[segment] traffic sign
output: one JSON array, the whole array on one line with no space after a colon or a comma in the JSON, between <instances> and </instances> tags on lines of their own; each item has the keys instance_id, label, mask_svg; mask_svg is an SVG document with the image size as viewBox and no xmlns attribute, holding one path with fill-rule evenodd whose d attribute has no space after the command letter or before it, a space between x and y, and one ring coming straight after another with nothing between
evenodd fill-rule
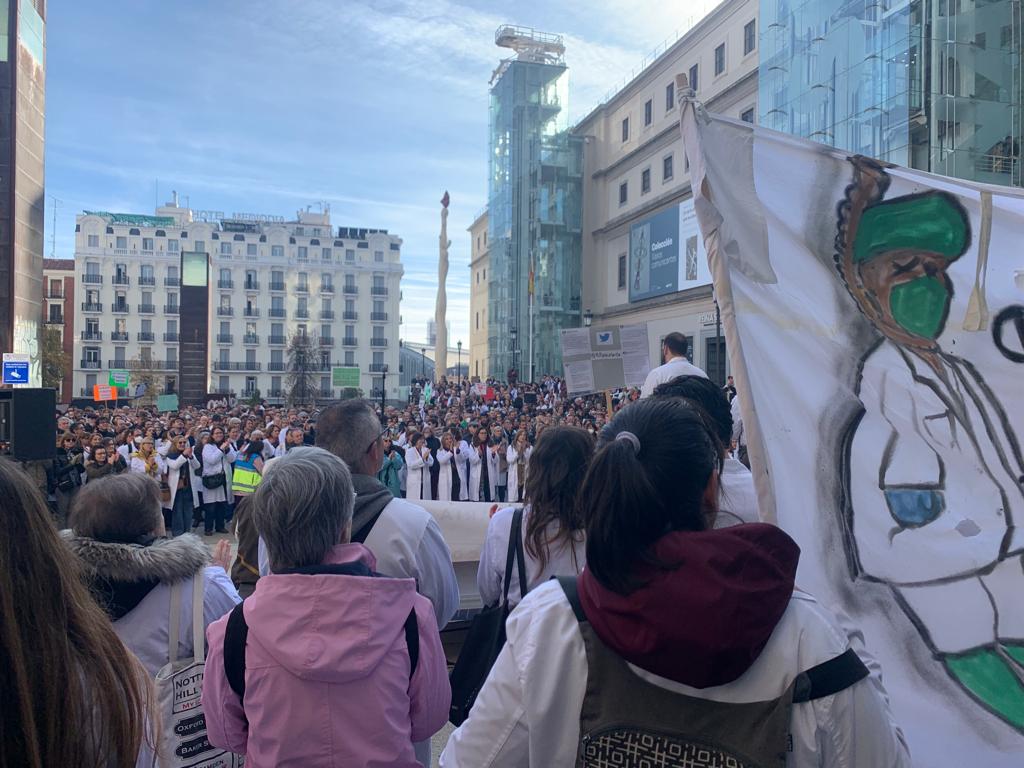
<instances>
[{"instance_id":1,"label":"traffic sign","mask_svg":"<svg viewBox=\"0 0 1024 768\"><path fill-rule=\"evenodd\" d=\"M111 369L109 372L108 381L108 385L112 387L117 387L128 388L130 381L130 375L128 370L122 369Z\"/></svg>"},{"instance_id":2,"label":"traffic sign","mask_svg":"<svg viewBox=\"0 0 1024 768\"><path fill-rule=\"evenodd\" d=\"M30 380L29 375L30 355L23 353L3 353L2 360L2 383L15 385L18 384L28 384Z\"/></svg>"},{"instance_id":3,"label":"traffic sign","mask_svg":"<svg viewBox=\"0 0 1024 768\"><path fill-rule=\"evenodd\" d=\"M347 388L358 388L360 384L360 369L357 367L337 367L332 367L332 387Z\"/></svg>"}]
</instances>

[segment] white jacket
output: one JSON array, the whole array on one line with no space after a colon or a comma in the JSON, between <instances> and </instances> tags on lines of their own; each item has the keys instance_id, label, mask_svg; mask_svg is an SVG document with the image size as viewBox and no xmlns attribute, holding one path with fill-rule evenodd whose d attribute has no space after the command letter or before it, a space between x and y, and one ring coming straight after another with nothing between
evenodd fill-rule
<instances>
[{"instance_id":1,"label":"white jacket","mask_svg":"<svg viewBox=\"0 0 1024 768\"><path fill-rule=\"evenodd\" d=\"M454 452L439 448L436 453L436 457L439 467L437 500L444 501L451 501L453 459L455 455Z\"/></svg>"},{"instance_id":2,"label":"white jacket","mask_svg":"<svg viewBox=\"0 0 1024 768\"><path fill-rule=\"evenodd\" d=\"M434 463L433 457L429 453L425 459L417 448L408 446L405 450L405 464L408 469L406 484L406 498L411 500L430 499L430 481L429 469Z\"/></svg>"},{"instance_id":3,"label":"white jacket","mask_svg":"<svg viewBox=\"0 0 1024 768\"><path fill-rule=\"evenodd\" d=\"M184 471L190 472L200 469L200 464L193 453L193 457L187 457L181 453L175 458L166 458L163 465L167 475L167 480L170 490L170 499L166 504L166 508L173 509L175 499L178 492L177 486L183 466L188 465ZM193 475L190 479L190 491L193 495L194 506L198 506L198 491L195 487L196 483Z\"/></svg>"},{"instance_id":4,"label":"white jacket","mask_svg":"<svg viewBox=\"0 0 1024 768\"><path fill-rule=\"evenodd\" d=\"M507 499L509 503L516 503L520 501L519 495L522 490L521 486L525 481L525 477L520 479L518 465L519 453L514 444L508 447L506 455L508 464L507 487ZM524 464L528 466L529 459L533 451L533 445L527 445L524 454Z\"/></svg>"},{"instance_id":5,"label":"white jacket","mask_svg":"<svg viewBox=\"0 0 1024 768\"><path fill-rule=\"evenodd\" d=\"M571 608L558 582L548 582L533 590L507 620L507 641L475 703L469 719L453 733L440 759L441 768L571 768L575 766L579 737L579 716L586 689L588 673L583 639ZM791 768L902 768L911 762L901 730L892 720L888 700L873 660L866 655L859 634L848 638L834 617L807 594L794 592L788 607L756 662L735 682L707 689L696 689L650 674L630 664L630 669L648 682L687 696L727 702L763 701L783 695L796 674L843 653L851 644L872 671L871 676L834 695L793 706L791 722L792 749L786 763Z\"/></svg>"}]
</instances>

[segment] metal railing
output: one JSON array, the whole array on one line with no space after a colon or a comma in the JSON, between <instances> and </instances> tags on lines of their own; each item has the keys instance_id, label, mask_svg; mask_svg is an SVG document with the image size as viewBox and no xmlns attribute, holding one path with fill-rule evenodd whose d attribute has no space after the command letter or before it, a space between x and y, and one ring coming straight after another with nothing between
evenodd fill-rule
<instances>
[{"instance_id":1,"label":"metal railing","mask_svg":"<svg viewBox=\"0 0 1024 768\"><path fill-rule=\"evenodd\" d=\"M156 280L155 276L140 276L138 279L138 284L141 286L156 286Z\"/></svg>"},{"instance_id":2,"label":"metal railing","mask_svg":"<svg viewBox=\"0 0 1024 768\"><path fill-rule=\"evenodd\" d=\"M331 284L321 284L320 289L321 293L334 293L335 287Z\"/></svg>"},{"instance_id":3,"label":"metal railing","mask_svg":"<svg viewBox=\"0 0 1024 768\"><path fill-rule=\"evenodd\" d=\"M155 333L151 332L137 332L137 340L151 342L155 341Z\"/></svg>"},{"instance_id":4,"label":"metal railing","mask_svg":"<svg viewBox=\"0 0 1024 768\"><path fill-rule=\"evenodd\" d=\"M80 360L80 368L92 370L96 370L100 369L101 365L99 360Z\"/></svg>"},{"instance_id":5,"label":"metal railing","mask_svg":"<svg viewBox=\"0 0 1024 768\"><path fill-rule=\"evenodd\" d=\"M218 280L217 285L218 289L234 289L234 280Z\"/></svg>"},{"instance_id":6,"label":"metal railing","mask_svg":"<svg viewBox=\"0 0 1024 768\"><path fill-rule=\"evenodd\" d=\"M82 276L82 282L89 284L103 284L103 276L99 274L91 274L87 273Z\"/></svg>"},{"instance_id":7,"label":"metal railing","mask_svg":"<svg viewBox=\"0 0 1024 768\"><path fill-rule=\"evenodd\" d=\"M164 305L164 314L171 314L175 315L179 314L180 306L181 305L175 304L171 305Z\"/></svg>"},{"instance_id":8,"label":"metal railing","mask_svg":"<svg viewBox=\"0 0 1024 768\"><path fill-rule=\"evenodd\" d=\"M127 286L130 285L130 278L126 275L115 275L112 279L112 284L115 285Z\"/></svg>"},{"instance_id":9,"label":"metal railing","mask_svg":"<svg viewBox=\"0 0 1024 768\"><path fill-rule=\"evenodd\" d=\"M179 333L163 333L163 342L179 342Z\"/></svg>"},{"instance_id":10,"label":"metal railing","mask_svg":"<svg viewBox=\"0 0 1024 768\"><path fill-rule=\"evenodd\" d=\"M126 332L121 332L115 331L110 334L111 341L118 342L127 342L129 339L129 334Z\"/></svg>"},{"instance_id":11,"label":"metal railing","mask_svg":"<svg viewBox=\"0 0 1024 768\"><path fill-rule=\"evenodd\" d=\"M371 296L384 297L388 296L388 288L383 286L371 286Z\"/></svg>"},{"instance_id":12,"label":"metal railing","mask_svg":"<svg viewBox=\"0 0 1024 768\"><path fill-rule=\"evenodd\" d=\"M309 284L299 284L295 286L294 291L296 293L304 293L309 294Z\"/></svg>"},{"instance_id":13,"label":"metal railing","mask_svg":"<svg viewBox=\"0 0 1024 768\"><path fill-rule=\"evenodd\" d=\"M324 320L331 320L335 319L335 312L332 310L322 310L319 314L319 319Z\"/></svg>"},{"instance_id":14,"label":"metal railing","mask_svg":"<svg viewBox=\"0 0 1024 768\"><path fill-rule=\"evenodd\" d=\"M286 309L282 308L271 308L269 311L269 317L274 318L286 318L287 314Z\"/></svg>"},{"instance_id":15,"label":"metal railing","mask_svg":"<svg viewBox=\"0 0 1024 768\"><path fill-rule=\"evenodd\" d=\"M260 311L258 308L250 307L246 307L243 312L244 316L250 318L256 318L260 317Z\"/></svg>"},{"instance_id":16,"label":"metal railing","mask_svg":"<svg viewBox=\"0 0 1024 768\"><path fill-rule=\"evenodd\" d=\"M155 314L155 304L138 304L138 312L141 314Z\"/></svg>"},{"instance_id":17,"label":"metal railing","mask_svg":"<svg viewBox=\"0 0 1024 768\"><path fill-rule=\"evenodd\" d=\"M216 339L217 344L229 344L233 343L233 334L217 334Z\"/></svg>"},{"instance_id":18,"label":"metal railing","mask_svg":"<svg viewBox=\"0 0 1024 768\"><path fill-rule=\"evenodd\" d=\"M269 285L269 290L282 292L286 290L285 282L275 282L271 281Z\"/></svg>"},{"instance_id":19,"label":"metal railing","mask_svg":"<svg viewBox=\"0 0 1024 768\"><path fill-rule=\"evenodd\" d=\"M272 345L287 345L287 337L282 335L270 335L268 338L268 343Z\"/></svg>"},{"instance_id":20,"label":"metal railing","mask_svg":"<svg viewBox=\"0 0 1024 768\"><path fill-rule=\"evenodd\" d=\"M277 361L273 361L268 364L268 371L273 372L283 372L287 370L285 362Z\"/></svg>"},{"instance_id":21,"label":"metal railing","mask_svg":"<svg viewBox=\"0 0 1024 768\"><path fill-rule=\"evenodd\" d=\"M213 371L261 371L261 364L255 361L247 362L233 362L213 361Z\"/></svg>"},{"instance_id":22,"label":"metal railing","mask_svg":"<svg viewBox=\"0 0 1024 768\"><path fill-rule=\"evenodd\" d=\"M343 319L347 321L354 321L358 320L358 312L354 311L343 311Z\"/></svg>"},{"instance_id":23,"label":"metal railing","mask_svg":"<svg viewBox=\"0 0 1024 768\"><path fill-rule=\"evenodd\" d=\"M60 290L55 291L51 289L47 292L46 297L49 299L64 299L64 291Z\"/></svg>"},{"instance_id":24,"label":"metal railing","mask_svg":"<svg viewBox=\"0 0 1024 768\"><path fill-rule=\"evenodd\" d=\"M162 284L166 287L176 287L180 285L180 279L175 277L165 277Z\"/></svg>"},{"instance_id":25,"label":"metal railing","mask_svg":"<svg viewBox=\"0 0 1024 768\"><path fill-rule=\"evenodd\" d=\"M308 319L310 315L308 309L297 309L295 313L296 318L301 319Z\"/></svg>"},{"instance_id":26,"label":"metal railing","mask_svg":"<svg viewBox=\"0 0 1024 768\"><path fill-rule=\"evenodd\" d=\"M370 343L371 347L379 348L388 347L388 340L385 338L371 338Z\"/></svg>"},{"instance_id":27,"label":"metal railing","mask_svg":"<svg viewBox=\"0 0 1024 768\"><path fill-rule=\"evenodd\" d=\"M103 304L98 302L94 303L87 302L83 302L81 305L83 311L88 312L103 312Z\"/></svg>"},{"instance_id":28,"label":"metal railing","mask_svg":"<svg viewBox=\"0 0 1024 768\"><path fill-rule=\"evenodd\" d=\"M128 314L130 310L130 306L126 303L122 304L115 304L111 307L111 311L114 313Z\"/></svg>"},{"instance_id":29,"label":"metal railing","mask_svg":"<svg viewBox=\"0 0 1024 768\"><path fill-rule=\"evenodd\" d=\"M98 331L94 332L86 331L82 331L80 335L82 341L102 341L103 337L103 333Z\"/></svg>"},{"instance_id":30,"label":"metal railing","mask_svg":"<svg viewBox=\"0 0 1024 768\"><path fill-rule=\"evenodd\" d=\"M234 315L233 307L227 307L219 306L217 309L217 315L220 316L229 316L229 317Z\"/></svg>"},{"instance_id":31,"label":"metal railing","mask_svg":"<svg viewBox=\"0 0 1024 768\"><path fill-rule=\"evenodd\" d=\"M342 290L343 294L348 295L358 295L358 286L354 285L349 285L344 285Z\"/></svg>"},{"instance_id":32,"label":"metal railing","mask_svg":"<svg viewBox=\"0 0 1024 768\"><path fill-rule=\"evenodd\" d=\"M45 322L46 324L55 325L62 325L64 321L63 315L59 314L54 314L47 316Z\"/></svg>"},{"instance_id":33,"label":"metal railing","mask_svg":"<svg viewBox=\"0 0 1024 768\"><path fill-rule=\"evenodd\" d=\"M356 337L344 337L342 340L342 346L354 347L358 346L358 341Z\"/></svg>"},{"instance_id":34,"label":"metal railing","mask_svg":"<svg viewBox=\"0 0 1024 768\"><path fill-rule=\"evenodd\" d=\"M255 334L244 334L243 337L243 343L249 345L256 344L260 344L260 339L259 335Z\"/></svg>"},{"instance_id":35,"label":"metal railing","mask_svg":"<svg viewBox=\"0 0 1024 768\"><path fill-rule=\"evenodd\" d=\"M371 312L371 321L376 322L386 322L388 319L388 312Z\"/></svg>"},{"instance_id":36,"label":"metal railing","mask_svg":"<svg viewBox=\"0 0 1024 768\"><path fill-rule=\"evenodd\" d=\"M320 336L319 343L321 347L333 347L335 343L334 337Z\"/></svg>"},{"instance_id":37,"label":"metal railing","mask_svg":"<svg viewBox=\"0 0 1024 768\"><path fill-rule=\"evenodd\" d=\"M250 280L246 280L244 284L244 289L248 291L252 291L259 290L260 285L259 281Z\"/></svg>"}]
</instances>

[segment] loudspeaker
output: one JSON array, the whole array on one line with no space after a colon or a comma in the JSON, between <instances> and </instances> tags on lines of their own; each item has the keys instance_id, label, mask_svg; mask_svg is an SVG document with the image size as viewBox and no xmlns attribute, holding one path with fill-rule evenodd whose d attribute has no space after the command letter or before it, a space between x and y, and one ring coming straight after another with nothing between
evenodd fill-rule
<instances>
[{"instance_id":1,"label":"loudspeaker","mask_svg":"<svg viewBox=\"0 0 1024 768\"><path fill-rule=\"evenodd\" d=\"M9 453L16 459L26 461L32 460L51 459L55 456L56 410L56 391L52 388L0 389L0 442L8 444Z\"/></svg>"}]
</instances>

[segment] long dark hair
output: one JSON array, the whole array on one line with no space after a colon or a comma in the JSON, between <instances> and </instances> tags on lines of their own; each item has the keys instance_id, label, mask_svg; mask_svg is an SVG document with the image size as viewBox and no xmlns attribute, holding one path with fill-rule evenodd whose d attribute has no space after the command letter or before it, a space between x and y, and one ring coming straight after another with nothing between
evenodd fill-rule
<instances>
[{"instance_id":1,"label":"long dark hair","mask_svg":"<svg viewBox=\"0 0 1024 768\"><path fill-rule=\"evenodd\" d=\"M531 455L524 490L524 499L530 507L526 528L526 551L539 562L541 572L547 564L552 548L557 545L566 546L583 527L583 519L577 502L594 448L593 438L585 431L577 427L561 426L546 430L538 440ZM558 521L559 531L550 538L547 529L552 521Z\"/></svg>"},{"instance_id":2,"label":"long dark hair","mask_svg":"<svg viewBox=\"0 0 1024 768\"><path fill-rule=\"evenodd\" d=\"M704 492L712 473L719 469L721 461L717 441L696 407L680 398L648 398L622 408L602 431L598 449L583 484L580 498L586 533L587 567L604 587L625 595L643 584L635 576L636 566L646 563L662 567L670 567L653 559L649 548L670 531L700 531L707 527L706 510L703 505ZM638 451L631 439L617 437L624 432L632 433L640 443Z\"/></svg>"},{"instance_id":3,"label":"long dark hair","mask_svg":"<svg viewBox=\"0 0 1024 768\"><path fill-rule=\"evenodd\" d=\"M145 734L146 712L156 713L146 672L120 641L109 620L82 581L78 563L60 539L44 501L26 474L15 463L0 459L0 623L0 689L5 695L4 715L0 720L0 766L24 766L35 768L63 765L127 768L134 766Z\"/></svg>"}]
</instances>

